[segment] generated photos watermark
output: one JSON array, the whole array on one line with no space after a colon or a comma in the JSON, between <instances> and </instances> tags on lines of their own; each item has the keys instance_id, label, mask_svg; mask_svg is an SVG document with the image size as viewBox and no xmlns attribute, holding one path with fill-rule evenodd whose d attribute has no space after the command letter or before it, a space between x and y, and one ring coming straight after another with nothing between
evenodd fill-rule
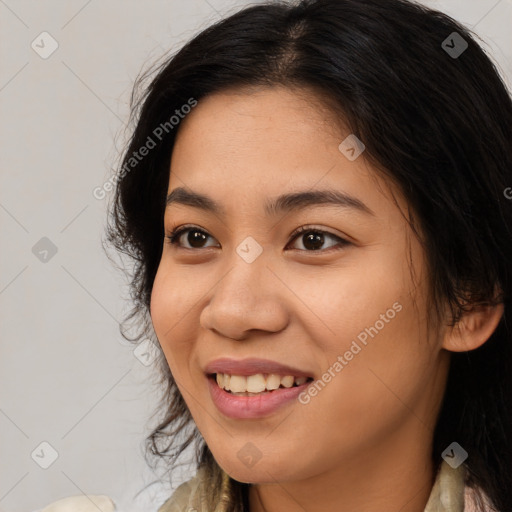
<instances>
[{"instance_id":1,"label":"generated photos watermark","mask_svg":"<svg viewBox=\"0 0 512 512\"><path fill-rule=\"evenodd\" d=\"M327 384L348 365L350 361L368 345L368 335L373 339L391 320L395 318L396 314L404 308L399 302L395 302L392 307L387 309L374 324L375 325L366 328L357 335L357 340L353 340L349 349L342 355L338 355L337 359L320 378L313 382L298 396L298 400L301 404L305 405L310 402L312 397L317 396L320 391L324 389Z\"/></svg>"}]
</instances>

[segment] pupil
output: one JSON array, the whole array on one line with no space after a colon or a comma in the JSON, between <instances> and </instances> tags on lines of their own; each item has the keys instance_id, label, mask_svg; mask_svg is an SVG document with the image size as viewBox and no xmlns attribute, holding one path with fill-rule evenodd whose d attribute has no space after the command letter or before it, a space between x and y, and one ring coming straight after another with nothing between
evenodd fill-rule
<instances>
[{"instance_id":1,"label":"pupil","mask_svg":"<svg viewBox=\"0 0 512 512\"><path fill-rule=\"evenodd\" d=\"M323 244L323 240L324 238L322 234L317 232L312 232L306 235L305 236L305 237L307 241L304 245L307 249L308 247L308 243L313 243L311 249L316 250L320 249Z\"/></svg>"},{"instance_id":2,"label":"pupil","mask_svg":"<svg viewBox=\"0 0 512 512\"><path fill-rule=\"evenodd\" d=\"M201 242L204 242L206 237L205 238L205 234L198 231L190 231L188 236L188 240L189 244L193 247L200 247ZM193 245L198 242L198 245Z\"/></svg>"}]
</instances>

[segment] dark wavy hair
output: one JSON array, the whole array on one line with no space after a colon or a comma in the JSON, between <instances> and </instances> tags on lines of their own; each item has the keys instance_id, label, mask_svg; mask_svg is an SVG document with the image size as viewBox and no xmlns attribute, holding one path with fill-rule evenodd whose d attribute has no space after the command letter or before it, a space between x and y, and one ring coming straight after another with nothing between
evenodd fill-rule
<instances>
[{"instance_id":1,"label":"dark wavy hair","mask_svg":"<svg viewBox=\"0 0 512 512\"><path fill-rule=\"evenodd\" d=\"M163 221L171 155L179 123L169 122L173 115L187 111L183 106L227 88L280 85L298 90L312 90L365 143L368 162L399 187L410 208L410 224L424 248L428 261L429 303L439 319L442 304L449 304L453 326L470 306L505 303L505 311L496 330L478 350L452 354L447 386L433 437L432 459L438 470L443 450L455 440L467 451L468 486L483 490L498 511L512 512L512 353L511 312L512 202L505 191L512 186L512 98L494 64L477 41L478 36L445 14L405 0L307 0L292 2L278 1L247 7L203 30L174 54L138 76L131 99L131 135L122 156L108 213L107 240L120 252L128 256L133 264L128 272L133 307L121 325L121 334L129 341L151 338L160 352L159 374L162 393L158 423L146 440L146 459L159 459L171 470L187 447L195 447L196 467L206 467L218 479L218 466L199 432L175 383L152 327L149 312L151 291L161 256L164 232ZM460 56L449 52L455 46L454 31L468 44ZM154 146L135 162L134 154L151 140ZM128 337L125 325L134 321L137 335Z\"/></svg>"}]
</instances>

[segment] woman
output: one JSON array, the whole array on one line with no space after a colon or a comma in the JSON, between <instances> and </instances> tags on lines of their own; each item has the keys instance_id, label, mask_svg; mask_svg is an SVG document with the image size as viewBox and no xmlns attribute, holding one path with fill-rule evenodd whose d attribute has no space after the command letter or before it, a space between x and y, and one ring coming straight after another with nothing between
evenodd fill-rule
<instances>
[{"instance_id":1,"label":"woman","mask_svg":"<svg viewBox=\"0 0 512 512\"><path fill-rule=\"evenodd\" d=\"M404 0L305 0L295 4L275 3L249 7L209 27L163 64L132 108L138 121L120 167L107 240L136 262L131 283L135 306L129 317L141 323L136 341L151 337L161 350L162 419L148 439L148 451L165 461L170 472L187 446L196 446L197 472L158 511L320 511L331 510L420 512L478 510L512 511L511 309L512 204L507 193L512 185L512 100L496 69L468 30L444 14Z\"/></svg>"}]
</instances>

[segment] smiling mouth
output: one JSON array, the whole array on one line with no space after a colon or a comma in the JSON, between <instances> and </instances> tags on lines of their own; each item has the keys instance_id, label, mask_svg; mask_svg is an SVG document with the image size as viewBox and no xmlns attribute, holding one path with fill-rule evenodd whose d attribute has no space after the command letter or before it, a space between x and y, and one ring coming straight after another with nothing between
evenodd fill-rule
<instances>
[{"instance_id":1,"label":"smiling mouth","mask_svg":"<svg viewBox=\"0 0 512 512\"><path fill-rule=\"evenodd\" d=\"M313 378L302 376L298 377L291 375L264 374L260 373L246 376L220 373L213 373L208 375L209 378L217 383L218 387L226 392L236 396L257 396L271 393L279 389L297 387L313 382Z\"/></svg>"}]
</instances>

